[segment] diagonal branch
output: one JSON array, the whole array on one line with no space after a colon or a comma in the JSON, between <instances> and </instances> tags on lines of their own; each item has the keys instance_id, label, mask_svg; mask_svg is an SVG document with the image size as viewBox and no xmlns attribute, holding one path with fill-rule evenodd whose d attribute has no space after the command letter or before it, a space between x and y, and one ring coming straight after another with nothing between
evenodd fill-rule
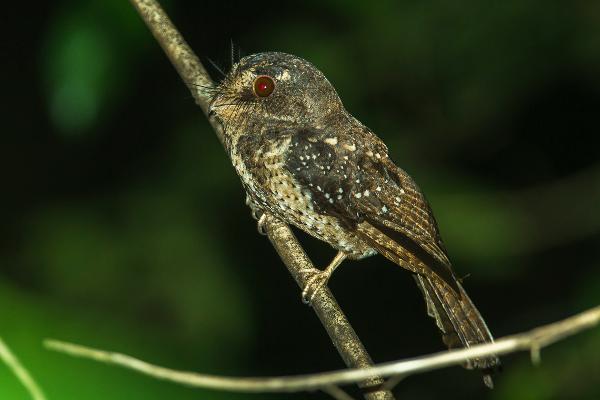
<instances>
[{"instance_id":1,"label":"diagonal branch","mask_svg":"<svg viewBox=\"0 0 600 400\"><path fill-rule=\"evenodd\" d=\"M600 305L566 319L540 327L527 332L502 338L493 343L479 345L464 349L446 351L425 356L382 364L371 368L345 370L307 375L280 377L252 377L236 378L177 371L153 365L124 354L108 352L54 340L46 340L45 345L48 349L61 352L73 356L86 358L131 369L153 377L183 384L190 386L237 392L295 392L319 389L343 399L343 394L333 389L340 385L355 383L374 376L386 377L393 376L395 382L410 375L461 364L470 359L483 357L495 354L499 355L521 351L529 351L534 363L539 361L539 353L542 348L580 332L600 324Z\"/></svg>"},{"instance_id":2,"label":"diagonal branch","mask_svg":"<svg viewBox=\"0 0 600 400\"><path fill-rule=\"evenodd\" d=\"M19 361L15 355L10 350L1 337L0 340L0 361L3 361L16 376L29 393L33 400L45 400L46 398L40 387L38 385L24 366Z\"/></svg>"},{"instance_id":3,"label":"diagonal branch","mask_svg":"<svg viewBox=\"0 0 600 400\"><path fill-rule=\"evenodd\" d=\"M206 115L210 98L209 93L213 83L199 60L160 6L156 0L130 0L159 43L194 97L196 102ZM371 358L329 290L323 287L313 299L312 304L315 311L344 361L349 368L367 368L373 365ZM317 271L306 255L288 226L270 215L264 223L269 238L279 255L298 284L302 288L306 286L308 278ZM363 396L368 400L394 400L391 391L378 389L383 380L373 374L359 383L360 387L368 389ZM222 143L223 141L223 130L216 120L208 119Z\"/></svg>"}]
</instances>

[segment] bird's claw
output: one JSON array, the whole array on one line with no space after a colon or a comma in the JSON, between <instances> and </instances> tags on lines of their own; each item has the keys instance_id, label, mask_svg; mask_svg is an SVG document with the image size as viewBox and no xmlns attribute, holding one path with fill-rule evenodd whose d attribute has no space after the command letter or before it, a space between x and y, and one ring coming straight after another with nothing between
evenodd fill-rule
<instances>
[{"instance_id":1,"label":"bird's claw","mask_svg":"<svg viewBox=\"0 0 600 400\"><path fill-rule=\"evenodd\" d=\"M250 197L251 196L246 195L246 199L245 201L246 205L250 207L252 217L257 220L260 218L263 213L256 204Z\"/></svg>"},{"instance_id":2,"label":"bird's claw","mask_svg":"<svg viewBox=\"0 0 600 400\"><path fill-rule=\"evenodd\" d=\"M258 219L257 225L257 229L260 235L267 235L266 226L265 227L266 219L266 213L262 213Z\"/></svg>"},{"instance_id":3,"label":"bird's claw","mask_svg":"<svg viewBox=\"0 0 600 400\"><path fill-rule=\"evenodd\" d=\"M257 223L257 227L259 234L263 235L267 234L265 227L266 217L266 213L259 209L249 196L246 196L246 204L251 208L251 214L254 219L258 221Z\"/></svg>"},{"instance_id":4,"label":"bird's claw","mask_svg":"<svg viewBox=\"0 0 600 400\"><path fill-rule=\"evenodd\" d=\"M302 301L304 304L311 305L316 295L327 283L329 279L330 275L327 271L319 271L308 278L307 282L302 292Z\"/></svg>"}]
</instances>

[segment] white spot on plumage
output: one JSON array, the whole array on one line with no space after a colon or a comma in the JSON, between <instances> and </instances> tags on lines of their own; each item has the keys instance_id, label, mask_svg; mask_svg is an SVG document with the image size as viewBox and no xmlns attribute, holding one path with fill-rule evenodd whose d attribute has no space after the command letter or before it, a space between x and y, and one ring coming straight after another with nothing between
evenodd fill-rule
<instances>
[{"instance_id":1,"label":"white spot on plumage","mask_svg":"<svg viewBox=\"0 0 600 400\"><path fill-rule=\"evenodd\" d=\"M330 138L326 138L324 141L329 144L332 145L337 145L338 141L337 137L334 137Z\"/></svg>"},{"instance_id":2,"label":"white spot on plumage","mask_svg":"<svg viewBox=\"0 0 600 400\"><path fill-rule=\"evenodd\" d=\"M284 70L279 76L278 78L281 80L289 80L290 76L290 74L288 70Z\"/></svg>"},{"instance_id":3,"label":"white spot on plumage","mask_svg":"<svg viewBox=\"0 0 600 400\"><path fill-rule=\"evenodd\" d=\"M360 193L356 193L355 196L357 198L361 198L362 196L362 194Z\"/></svg>"}]
</instances>

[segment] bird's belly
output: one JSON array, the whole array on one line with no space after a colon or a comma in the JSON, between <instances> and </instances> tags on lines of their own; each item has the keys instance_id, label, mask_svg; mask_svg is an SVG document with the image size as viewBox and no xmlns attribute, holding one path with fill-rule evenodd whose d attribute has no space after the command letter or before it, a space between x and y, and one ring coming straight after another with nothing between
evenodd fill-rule
<instances>
[{"instance_id":1,"label":"bird's belly","mask_svg":"<svg viewBox=\"0 0 600 400\"><path fill-rule=\"evenodd\" d=\"M371 247L352 232L343 227L336 218L317 214L310 218L292 219L291 223L312 236L329 244L334 248L345 253L350 259L361 259L376 254L376 250Z\"/></svg>"},{"instance_id":2,"label":"bird's belly","mask_svg":"<svg viewBox=\"0 0 600 400\"><path fill-rule=\"evenodd\" d=\"M271 213L284 221L297 227L310 235L327 243L336 249L345 252L351 259L358 259L376 254L375 250L357 236L354 232L343 226L337 218L317 212L309 191L304 191L287 173L272 173L267 181L266 190L256 190L255 185L248 185L247 189L251 197L259 207Z\"/></svg>"},{"instance_id":3,"label":"bird's belly","mask_svg":"<svg viewBox=\"0 0 600 400\"><path fill-rule=\"evenodd\" d=\"M276 208L271 210L275 215L284 221L295 226L310 235L329 244L336 249L345 253L352 259L359 259L376 254L376 251L368 245L353 232L342 226L337 218L317 213L314 209L305 206L304 202L298 198L284 198L279 201Z\"/></svg>"},{"instance_id":4,"label":"bird's belly","mask_svg":"<svg viewBox=\"0 0 600 400\"><path fill-rule=\"evenodd\" d=\"M286 146L280 146L269 152L261 154L260 161L254 163L254 168L250 167L244 159L234 152L232 159L237 172L249 197L257 207L276 216L287 223L293 225L314 237L328 243L333 247L347 254L350 258L358 259L376 254L376 251L359 238L355 233L340 224L337 218L317 212L309 191L303 189L283 167L283 155L281 151ZM260 168L255 167L260 164Z\"/></svg>"}]
</instances>

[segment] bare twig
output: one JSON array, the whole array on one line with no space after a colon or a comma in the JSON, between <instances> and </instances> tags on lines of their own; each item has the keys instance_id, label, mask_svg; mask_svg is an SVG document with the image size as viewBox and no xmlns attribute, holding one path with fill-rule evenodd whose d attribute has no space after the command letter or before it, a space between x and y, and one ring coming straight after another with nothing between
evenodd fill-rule
<instances>
[{"instance_id":1,"label":"bare twig","mask_svg":"<svg viewBox=\"0 0 600 400\"><path fill-rule=\"evenodd\" d=\"M174 26L156 0L130 0L137 10L194 96L196 102L206 115L210 98L209 93L213 83L197 57ZM366 368L373 365L371 358L329 290L324 287L312 301L313 307L348 368ZM288 226L270 215L264 224L270 240L292 275L301 288L305 287L310 276L318 272L304 252ZM376 389L383 383L382 379L373 374L359 384L362 388L368 388L364 395L367 400L394 400L392 392ZM222 128L216 120L208 119L222 143L223 141Z\"/></svg>"},{"instance_id":2,"label":"bare twig","mask_svg":"<svg viewBox=\"0 0 600 400\"><path fill-rule=\"evenodd\" d=\"M29 373L10 350L1 337L0 340L0 360L4 362L13 372L29 393L33 400L44 400L46 399L42 391L35 381Z\"/></svg>"},{"instance_id":3,"label":"bare twig","mask_svg":"<svg viewBox=\"0 0 600 400\"><path fill-rule=\"evenodd\" d=\"M340 388L337 386L328 386L321 389L324 392L330 395L330 396L336 400L353 400L353 398Z\"/></svg>"},{"instance_id":4,"label":"bare twig","mask_svg":"<svg viewBox=\"0 0 600 400\"><path fill-rule=\"evenodd\" d=\"M525 333L509 336L492 343L484 344L465 349L447 351L410 359L397 361L363 369L355 369L286 377L266 377L262 378L252 377L236 378L177 371L153 365L124 354L108 352L54 340L45 340L45 346L49 349L65 353L73 356L87 358L132 369L153 377L196 387L239 392L295 392L319 389L344 399L342 391L334 389L340 385L355 383L374 376L387 377L405 377L414 374L461 364L467 360L492 355L498 355L528 350L532 355L532 361L539 357L540 349L577 333L600 324L600 306L598 306L566 319L540 327Z\"/></svg>"}]
</instances>

